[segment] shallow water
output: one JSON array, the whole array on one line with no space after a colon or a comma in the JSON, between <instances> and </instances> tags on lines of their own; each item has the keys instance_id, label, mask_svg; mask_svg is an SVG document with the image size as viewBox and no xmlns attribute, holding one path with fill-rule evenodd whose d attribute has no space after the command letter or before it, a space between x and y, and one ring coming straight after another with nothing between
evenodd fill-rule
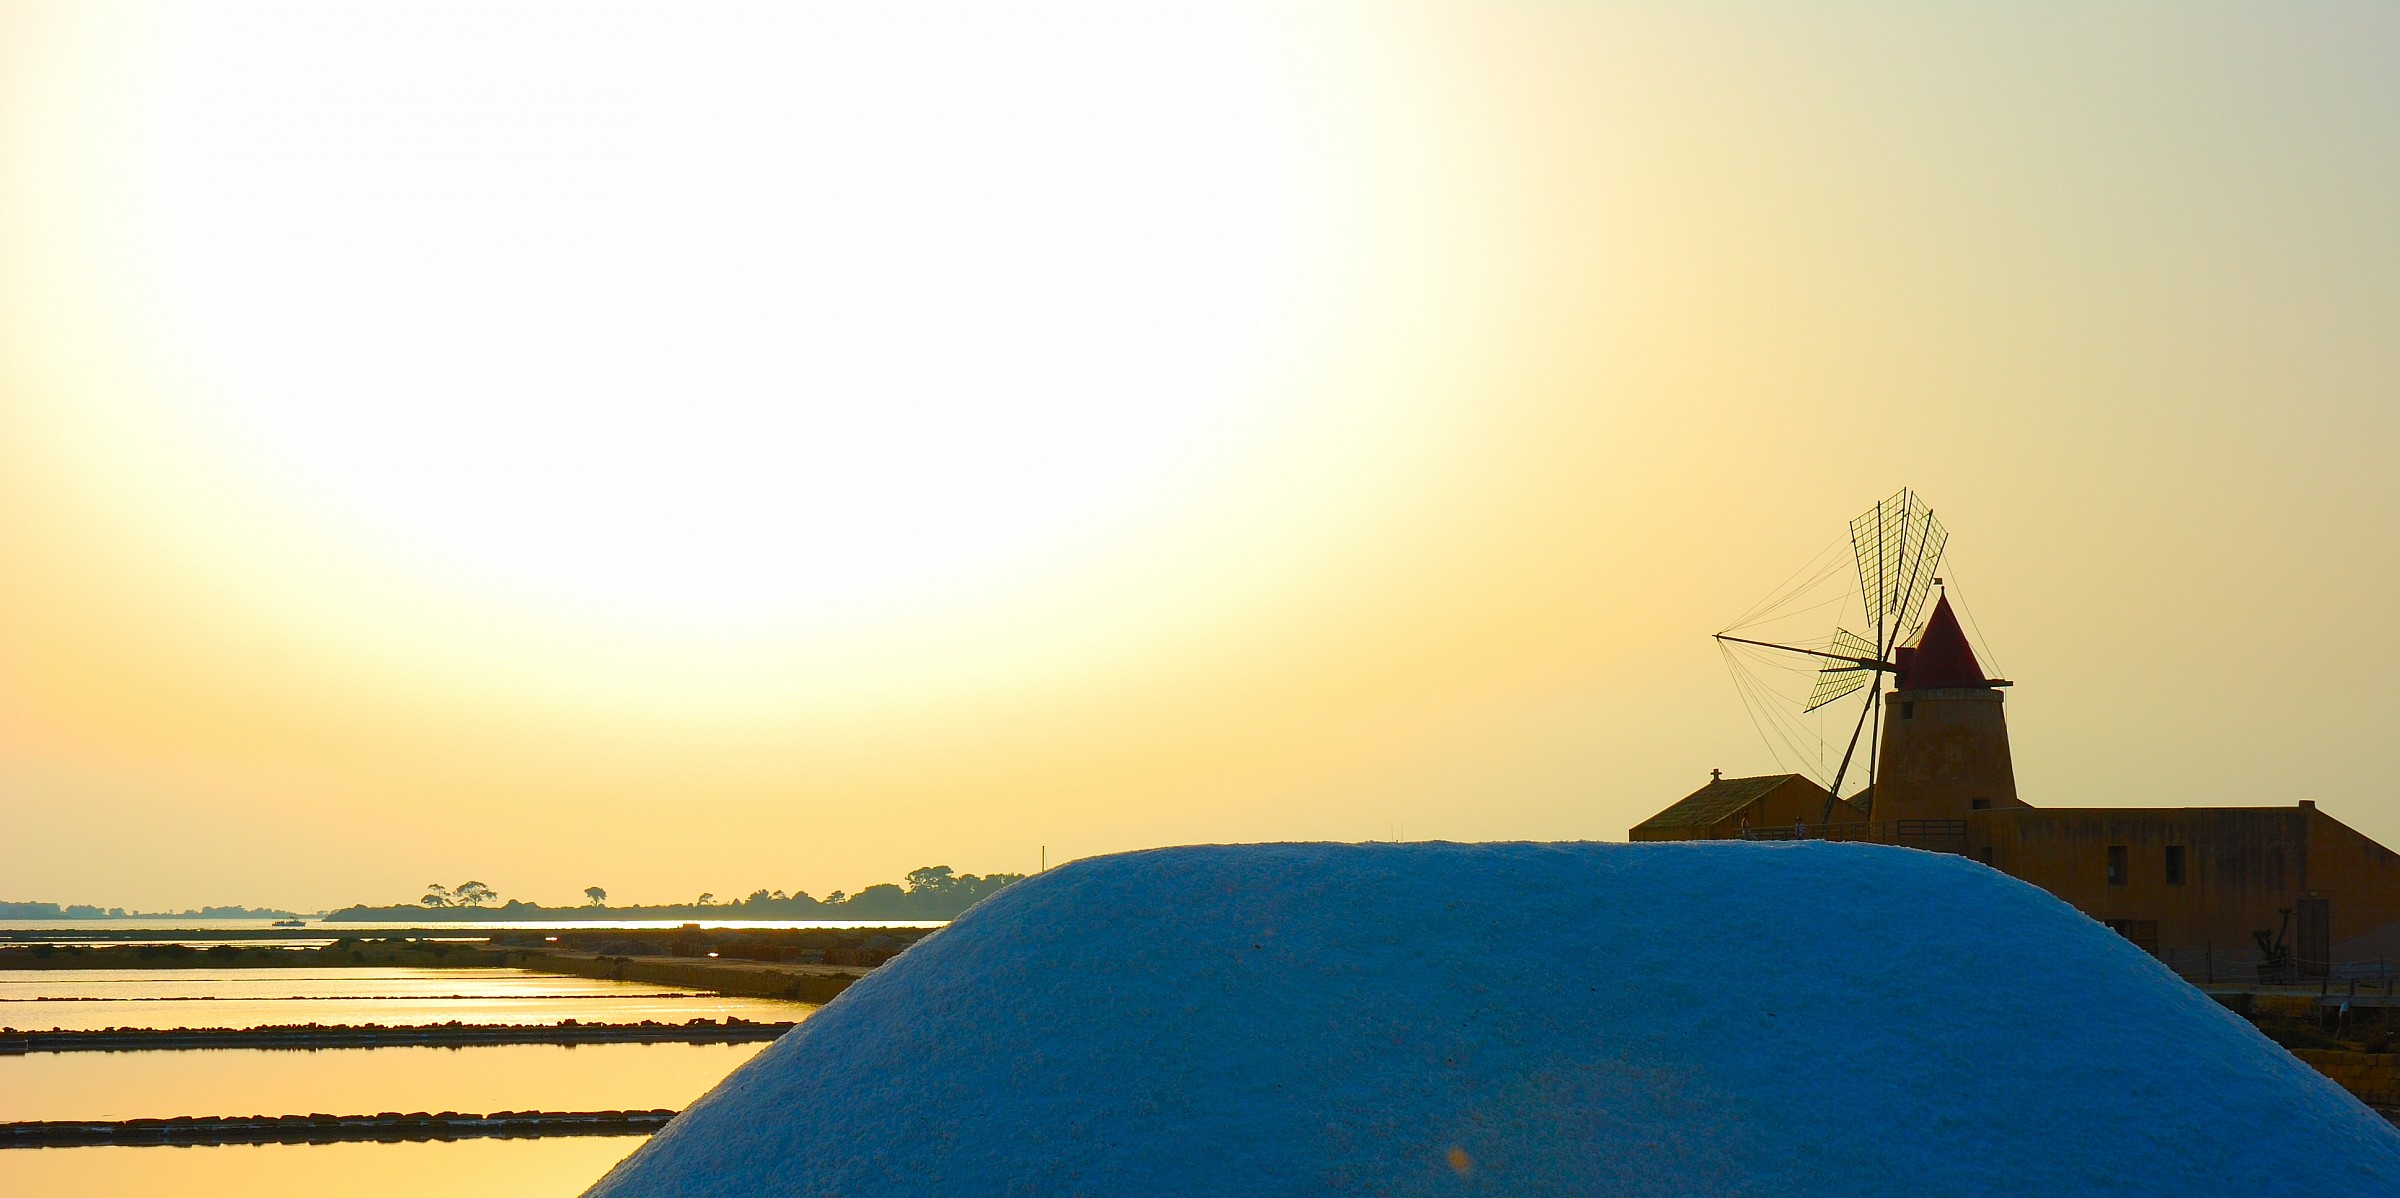
<instances>
[{"instance_id":1,"label":"shallow water","mask_svg":"<svg viewBox=\"0 0 2400 1198\"><path fill-rule=\"evenodd\" d=\"M302 1050L206 1050L0 1055L0 1121L271 1114L683 1108L766 1044L543 1045ZM528 1023L711 1019L799 1020L816 1010L805 1004L704 995L653 986L510 969L313 969L0 971L0 1027L241 1026L305 1023ZM0 1149L0 1195L17 1198L166 1193L202 1198L337 1194L359 1198L538 1198L575 1196L642 1141L640 1137L558 1137L445 1143Z\"/></svg>"},{"instance_id":2,"label":"shallow water","mask_svg":"<svg viewBox=\"0 0 2400 1198\"><path fill-rule=\"evenodd\" d=\"M13 1198L89 1198L96 1195L175 1195L181 1198L262 1198L285 1195L365 1198L572 1198L643 1142L641 1137L567 1137L557 1138L385 1144L245 1145L210 1147L98 1147L0 1151L0 1193Z\"/></svg>"},{"instance_id":3,"label":"shallow water","mask_svg":"<svg viewBox=\"0 0 2400 1198\"><path fill-rule=\"evenodd\" d=\"M682 1109L767 1045L756 1042L743 1044L502 1045L461 1048L397 1047L366 1049L36 1053L0 1058L0 1121L199 1116L522 1110ZM22 1153L66 1151L58 1149L0 1150L0 1160Z\"/></svg>"},{"instance_id":4,"label":"shallow water","mask_svg":"<svg viewBox=\"0 0 2400 1198\"><path fill-rule=\"evenodd\" d=\"M507 969L315 968L284 969L76 970L0 972L0 1028L86 1030L110 1027L248 1027L303 1023L554 1023L570 1018L583 1022L669 1022L736 1017L763 1022L803 1019L814 1007L775 1000L700 995L661 986Z\"/></svg>"},{"instance_id":5,"label":"shallow water","mask_svg":"<svg viewBox=\"0 0 2400 1198\"><path fill-rule=\"evenodd\" d=\"M948 920L884 919L565 919L505 921L495 919L465 920L432 918L408 921L329 922L310 917L296 934L354 936L423 929L465 932L521 930L669 929L693 925L715 929L784 929L937 928L947 925ZM30 920L0 920L0 932L57 933L71 936L130 931L244 931L273 930L276 921L269 919L223 919L144 917L126 918Z\"/></svg>"}]
</instances>

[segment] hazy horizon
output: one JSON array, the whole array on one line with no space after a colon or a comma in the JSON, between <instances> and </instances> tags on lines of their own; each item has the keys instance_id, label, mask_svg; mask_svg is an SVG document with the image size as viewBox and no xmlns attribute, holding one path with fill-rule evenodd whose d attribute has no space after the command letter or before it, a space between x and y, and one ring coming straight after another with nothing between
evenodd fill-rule
<instances>
[{"instance_id":1,"label":"hazy horizon","mask_svg":"<svg viewBox=\"0 0 2400 1198\"><path fill-rule=\"evenodd\" d=\"M2400 846L2400 804L2377 752L2392 740L2400 446L2400 10L2387 6L1438 5L884 10L417 5L87 6L0 3L0 510L0 898L158 908L408 901L428 878L482 878L511 898L692 895L719 884L855 890L933 862L985 875L1155 844L1316 839L1609 839L1723 771L1779 773L1708 640L1897 487L1918 489L1952 533L1949 576L2008 695L2019 794L2037 807L2319 804L2366 835Z\"/></svg>"}]
</instances>

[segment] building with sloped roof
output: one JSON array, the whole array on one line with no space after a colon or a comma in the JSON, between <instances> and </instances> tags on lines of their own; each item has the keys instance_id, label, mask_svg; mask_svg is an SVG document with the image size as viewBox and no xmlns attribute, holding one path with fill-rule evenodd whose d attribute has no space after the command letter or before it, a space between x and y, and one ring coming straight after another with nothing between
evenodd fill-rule
<instances>
[{"instance_id":1,"label":"building with sloped roof","mask_svg":"<svg viewBox=\"0 0 2400 1198\"><path fill-rule=\"evenodd\" d=\"M1630 841L1659 841L1739 838L1745 831L1773 828L1787 829L1831 822L1847 824L1862 822L1865 813L1847 801L1833 801L1828 815L1829 792L1800 773L1726 779L1714 770L1708 784L1629 831Z\"/></svg>"},{"instance_id":2,"label":"building with sloped roof","mask_svg":"<svg viewBox=\"0 0 2400 1198\"><path fill-rule=\"evenodd\" d=\"M2304 977L2324 977L2342 964L2400 966L2400 856L2304 800L2276 807L2040 808L2018 797L2005 719L2005 680L1987 677L1944 595L1914 642L1893 652L1894 689L1884 696L1874 785L1854 797L1829 802L1826 790L1798 774L1712 781L1629 831L1630 840L1809 839L1865 840L1964 855L2047 890L2153 953L2187 969L2260 963Z\"/></svg>"}]
</instances>

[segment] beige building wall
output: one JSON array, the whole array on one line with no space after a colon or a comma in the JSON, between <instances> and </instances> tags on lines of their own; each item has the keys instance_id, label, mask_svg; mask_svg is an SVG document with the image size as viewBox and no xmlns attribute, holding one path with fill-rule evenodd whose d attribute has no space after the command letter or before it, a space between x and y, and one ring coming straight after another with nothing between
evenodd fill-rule
<instances>
[{"instance_id":1,"label":"beige building wall","mask_svg":"<svg viewBox=\"0 0 2400 1198\"><path fill-rule=\"evenodd\" d=\"M1871 820L1964 819L1971 810L2020 807L2006 729L2003 691L1990 688L1896 690L1886 697Z\"/></svg>"},{"instance_id":2,"label":"beige building wall","mask_svg":"<svg viewBox=\"0 0 2400 1198\"><path fill-rule=\"evenodd\" d=\"M1969 855L2041 887L2156 952L2211 952L2231 961L2254 960L2258 952L2252 932L2284 929L2292 952L2308 959L2353 959L2359 949L2337 950L2400 923L2400 857L2304 801L2296 806L2264 808L2021 809L1978 812L1969 817ZM2288 926L2280 911L2294 910Z\"/></svg>"}]
</instances>

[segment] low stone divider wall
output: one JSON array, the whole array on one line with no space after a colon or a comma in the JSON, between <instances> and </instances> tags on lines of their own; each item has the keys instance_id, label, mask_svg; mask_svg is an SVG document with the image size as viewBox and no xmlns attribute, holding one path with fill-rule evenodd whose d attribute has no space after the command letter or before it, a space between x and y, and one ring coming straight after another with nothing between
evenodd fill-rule
<instances>
[{"instance_id":1,"label":"low stone divider wall","mask_svg":"<svg viewBox=\"0 0 2400 1198\"><path fill-rule=\"evenodd\" d=\"M549 1112L528 1111L463 1114L456 1112L335 1116L330 1114L83 1121L44 1121L0 1123L0 1149L106 1145L201 1145L247 1143L323 1143L364 1140L379 1141L438 1140L579 1135L649 1135L665 1125L677 1112L662 1109L637 1111Z\"/></svg>"},{"instance_id":2,"label":"low stone divider wall","mask_svg":"<svg viewBox=\"0 0 2400 1198\"><path fill-rule=\"evenodd\" d=\"M624 956L590 956L566 953L518 950L508 953L508 964L521 968L590 977L713 990L722 994L781 999L817 1004L829 1002L867 971L863 968L811 965L779 965L766 963Z\"/></svg>"},{"instance_id":3,"label":"low stone divider wall","mask_svg":"<svg viewBox=\"0 0 2400 1198\"><path fill-rule=\"evenodd\" d=\"M549 1025L484 1025L453 1022L431 1025L300 1025L251 1028L119 1028L91 1031L16 1031L0 1028L0 1054L45 1052L228 1049L304 1050L409 1046L457 1047L510 1044L688 1043L737 1043L775 1040L797 1024L793 1022L756 1022L730 1016L722 1022L699 1017L684 1023L584 1023L571 1020Z\"/></svg>"},{"instance_id":4,"label":"low stone divider wall","mask_svg":"<svg viewBox=\"0 0 2400 1198\"><path fill-rule=\"evenodd\" d=\"M2296 1049L2292 1054L2326 1075L2368 1105L2386 1110L2400 1108L2400 1053L2370 1053L2332 1050Z\"/></svg>"}]
</instances>

